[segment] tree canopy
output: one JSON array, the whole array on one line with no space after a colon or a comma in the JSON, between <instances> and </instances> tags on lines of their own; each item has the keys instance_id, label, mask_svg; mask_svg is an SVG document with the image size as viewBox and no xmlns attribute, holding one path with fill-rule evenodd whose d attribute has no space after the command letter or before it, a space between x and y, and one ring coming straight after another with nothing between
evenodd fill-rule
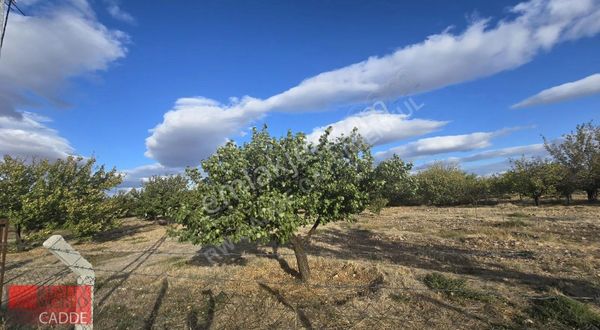
<instances>
[{"instance_id":1,"label":"tree canopy","mask_svg":"<svg viewBox=\"0 0 600 330\"><path fill-rule=\"evenodd\" d=\"M588 200L592 201L597 199L598 188L600 188L600 127L592 125L591 121L577 126L575 131L564 135L562 140L555 142L550 142L545 139L545 146L547 150L557 163L561 164L564 168L567 179L563 183L566 187L566 191L576 187L587 192Z\"/></svg>"},{"instance_id":2,"label":"tree canopy","mask_svg":"<svg viewBox=\"0 0 600 330\"><path fill-rule=\"evenodd\" d=\"M46 160L26 162L6 155L0 165L0 209L16 227L17 239L21 239L21 230L30 231L42 229L68 228L74 233L81 236L88 236L111 227L117 215L116 208L112 200L108 198L106 192L121 182L121 176L113 169L107 171L103 165L96 168L94 158L86 159L79 157L69 157L51 162Z\"/></svg>"},{"instance_id":3,"label":"tree canopy","mask_svg":"<svg viewBox=\"0 0 600 330\"><path fill-rule=\"evenodd\" d=\"M201 165L207 177L201 179L196 174L196 189L200 192L195 196L203 196L203 204L183 204L177 220L183 227L178 233L181 239L204 244L218 244L228 240L236 242L244 238L254 241L275 241L281 243L291 242L296 254L300 274L304 280L309 280L310 273L304 247L318 226L335 221L347 221L366 207L370 197L366 187L371 176L373 162L369 147L355 130L351 134L333 139L328 129L316 144L307 143L304 133L288 134L281 138L271 137L265 128L253 131L251 141L241 146L231 142L220 148ZM299 233L303 226L312 226L304 236Z\"/></svg>"}]
</instances>

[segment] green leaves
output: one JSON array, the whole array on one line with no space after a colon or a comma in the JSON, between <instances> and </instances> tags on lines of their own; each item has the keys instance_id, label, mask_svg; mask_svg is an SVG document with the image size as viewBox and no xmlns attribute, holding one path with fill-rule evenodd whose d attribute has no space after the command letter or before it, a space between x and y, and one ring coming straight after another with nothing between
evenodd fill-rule
<instances>
[{"instance_id":1,"label":"green leaves","mask_svg":"<svg viewBox=\"0 0 600 330\"><path fill-rule=\"evenodd\" d=\"M317 145L308 144L303 133L289 134L279 139L270 136L266 129L260 130L253 129L251 142L238 146L231 142L218 149L216 153L201 164L207 177L200 179L197 171L188 171L188 176L197 184L192 193L194 197L185 201L186 212L179 212L177 219L182 226L178 233L180 239L200 243L217 244L229 239L235 242L241 239L288 241L301 227L314 224L318 218L322 225L333 221L349 220L351 215L363 211L369 199L366 187L372 171L372 159L369 147L354 130L350 135L331 140L328 129Z\"/></svg>"},{"instance_id":2,"label":"green leaves","mask_svg":"<svg viewBox=\"0 0 600 330\"><path fill-rule=\"evenodd\" d=\"M529 159L523 158L513 162L513 166L510 174L515 182L515 188L520 194L534 198L537 205L537 201L542 196L556 193L556 188L561 179L560 165L541 159Z\"/></svg>"},{"instance_id":3,"label":"green leaves","mask_svg":"<svg viewBox=\"0 0 600 330\"><path fill-rule=\"evenodd\" d=\"M415 178L410 175L410 171L412 168L412 164L403 162L396 154L392 158L385 160L378 164L374 171L373 178L370 182L372 186L370 191L374 192L372 197L374 209L380 209L383 199L387 199L392 205L398 205L409 202L414 199L416 192L417 186Z\"/></svg>"},{"instance_id":4,"label":"green leaves","mask_svg":"<svg viewBox=\"0 0 600 330\"><path fill-rule=\"evenodd\" d=\"M575 132L564 135L560 142L550 143L545 139L545 147L558 164L562 165L563 178L558 188L563 195L569 195L576 189L584 190L588 192L590 199L594 199L600 186L600 127L596 126L589 122L577 126Z\"/></svg>"},{"instance_id":5,"label":"green leaves","mask_svg":"<svg viewBox=\"0 0 600 330\"><path fill-rule=\"evenodd\" d=\"M113 202L106 196L106 191L121 183L121 178L115 169L108 171L102 166L95 168L95 159L84 159L80 157L69 157L65 159L60 159L52 163L45 160L28 163L6 156L0 164L0 209L9 216L12 223L28 231L32 231L47 228L69 228L77 235L87 236L111 227L116 216L116 208Z\"/></svg>"},{"instance_id":6,"label":"green leaves","mask_svg":"<svg viewBox=\"0 0 600 330\"><path fill-rule=\"evenodd\" d=\"M485 179L476 177L475 175L468 174L457 167L452 165L446 165L442 163L437 163L422 171L416 175L416 179L418 186L417 194L420 202L425 204L442 205L455 205L460 204L475 203L487 193Z\"/></svg>"},{"instance_id":7,"label":"green leaves","mask_svg":"<svg viewBox=\"0 0 600 330\"><path fill-rule=\"evenodd\" d=\"M137 194L137 215L150 219L155 219L159 217L163 217L172 218L177 212L186 197L187 191L188 181L183 175L173 175L171 176L153 176L148 181L143 183L143 187Z\"/></svg>"}]
</instances>

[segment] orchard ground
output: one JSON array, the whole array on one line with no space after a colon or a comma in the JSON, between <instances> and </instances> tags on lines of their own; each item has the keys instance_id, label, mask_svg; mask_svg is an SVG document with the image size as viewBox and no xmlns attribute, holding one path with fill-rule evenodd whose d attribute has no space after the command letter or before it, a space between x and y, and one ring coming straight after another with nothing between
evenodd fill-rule
<instances>
[{"instance_id":1,"label":"orchard ground","mask_svg":"<svg viewBox=\"0 0 600 330\"><path fill-rule=\"evenodd\" d=\"M97 277L95 310L95 329L179 328L200 329L245 328L386 329L409 328L554 328L600 326L600 206L581 203L570 206L544 204L540 207L504 203L494 206L464 207L387 207L378 215L366 212L360 215L355 223L338 223L319 228L309 249L309 259L313 275L310 285L303 285L296 277L294 251L281 246L274 255L272 246L244 243L213 249L181 243L166 235L167 227L136 219L124 219L122 227L90 241L69 241L95 266ZM60 267L60 263L41 246L25 252L8 254L6 279L10 284L55 283L73 283L75 277ZM572 301L562 296L582 297Z\"/></svg>"}]
</instances>

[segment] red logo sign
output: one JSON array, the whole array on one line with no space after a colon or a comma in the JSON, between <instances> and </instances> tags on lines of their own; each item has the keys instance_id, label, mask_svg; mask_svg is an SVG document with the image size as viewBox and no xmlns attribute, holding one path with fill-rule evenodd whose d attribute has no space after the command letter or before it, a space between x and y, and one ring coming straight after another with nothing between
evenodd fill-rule
<instances>
[{"instance_id":1,"label":"red logo sign","mask_svg":"<svg viewBox=\"0 0 600 330\"><path fill-rule=\"evenodd\" d=\"M66 285L48 286L26 285L10 285L8 288L8 301L7 305L8 309L9 317L12 322L24 324L60 325L71 324L92 324L92 286L70 286Z\"/></svg>"}]
</instances>

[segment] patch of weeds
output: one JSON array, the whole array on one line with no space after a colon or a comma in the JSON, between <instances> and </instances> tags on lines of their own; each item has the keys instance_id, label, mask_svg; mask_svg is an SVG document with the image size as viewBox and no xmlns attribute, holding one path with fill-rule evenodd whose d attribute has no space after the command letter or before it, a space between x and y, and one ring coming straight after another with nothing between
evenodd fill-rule
<instances>
[{"instance_id":1,"label":"patch of weeds","mask_svg":"<svg viewBox=\"0 0 600 330\"><path fill-rule=\"evenodd\" d=\"M382 209L388 205L388 199L380 197L376 198L374 198L367 207L369 211L370 211L375 214L379 215Z\"/></svg>"},{"instance_id":2,"label":"patch of weeds","mask_svg":"<svg viewBox=\"0 0 600 330\"><path fill-rule=\"evenodd\" d=\"M506 228L522 227L526 227L530 225L529 224L518 217L517 219L511 219L506 221L498 222L494 224L495 227Z\"/></svg>"},{"instance_id":3,"label":"patch of weeds","mask_svg":"<svg viewBox=\"0 0 600 330\"><path fill-rule=\"evenodd\" d=\"M560 295L557 295L547 299L536 300L528 313L534 318L544 323L558 323L563 326L584 329L600 328L600 315L591 309L586 305L578 301L568 297Z\"/></svg>"},{"instance_id":4,"label":"patch of weeds","mask_svg":"<svg viewBox=\"0 0 600 330\"><path fill-rule=\"evenodd\" d=\"M460 239L464 238L464 236L468 234L463 231L459 230L441 230L438 232L438 236L442 238L451 239Z\"/></svg>"},{"instance_id":5,"label":"patch of weeds","mask_svg":"<svg viewBox=\"0 0 600 330\"><path fill-rule=\"evenodd\" d=\"M185 267L190 265L190 260L189 260L186 258L181 257L177 257L172 261L172 265L173 267L180 268Z\"/></svg>"},{"instance_id":6,"label":"patch of weeds","mask_svg":"<svg viewBox=\"0 0 600 330\"><path fill-rule=\"evenodd\" d=\"M424 284L429 288L439 293L442 293L449 298L475 300L485 302L489 302L493 300L493 296L484 293L470 288L468 287L465 279L454 279L439 273L431 273L426 275L423 279Z\"/></svg>"},{"instance_id":7,"label":"patch of weeds","mask_svg":"<svg viewBox=\"0 0 600 330\"><path fill-rule=\"evenodd\" d=\"M530 216L531 215L521 212L515 212L507 214L507 217L514 218L529 218Z\"/></svg>"},{"instance_id":8,"label":"patch of weeds","mask_svg":"<svg viewBox=\"0 0 600 330\"><path fill-rule=\"evenodd\" d=\"M394 293L390 293L392 294L389 294L389 298L390 298L394 301L400 303L407 303L411 301L412 300L411 296L403 293L398 294Z\"/></svg>"},{"instance_id":9,"label":"patch of weeds","mask_svg":"<svg viewBox=\"0 0 600 330\"><path fill-rule=\"evenodd\" d=\"M132 329L137 327L136 323L136 319L139 319L139 317L136 318L135 314L126 306L121 304L108 304L102 311L99 316L99 320L94 319L94 323L104 328L121 329Z\"/></svg>"}]
</instances>

